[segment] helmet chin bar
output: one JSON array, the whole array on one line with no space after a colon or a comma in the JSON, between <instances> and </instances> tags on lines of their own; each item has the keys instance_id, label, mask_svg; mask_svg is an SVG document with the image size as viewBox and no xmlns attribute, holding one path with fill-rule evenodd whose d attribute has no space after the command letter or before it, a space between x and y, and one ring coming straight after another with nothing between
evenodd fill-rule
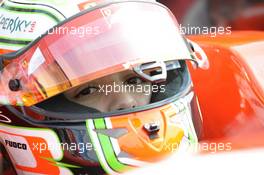
<instances>
[{"instance_id":1,"label":"helmet chin bar","mask_svg":"<svg viewBox=\"0 0 264 175\"><path fill-rule=\"evenodd\" d=\"M151 82L153 82L157 83L165 81L167 78L167 69L166 65L164 61L158 61L154 62L151 62L142 64L135 67L134 66L134 71L139 75L145 79Z\"/></svg>"}]
</instances>

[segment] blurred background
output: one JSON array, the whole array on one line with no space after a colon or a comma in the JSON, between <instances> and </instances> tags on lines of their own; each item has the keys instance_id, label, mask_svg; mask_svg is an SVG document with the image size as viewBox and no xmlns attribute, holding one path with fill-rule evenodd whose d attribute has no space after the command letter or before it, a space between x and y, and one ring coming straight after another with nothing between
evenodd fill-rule
<instances>
[{"instance_id":1,"label":"blurred background","mask_svg":"<svg viewBox=\"0 0 264 175\"><path fill-rule=\"evenodd\" d=\"M199 27L220 27L218 26L225 27L230 26L234 30L264 30L264 0L156 0L169 7L176 17L179 23L186 27L192 27L190 26Z\"/></svg>"},{"instance_id":2,"label":"blurred background","mask_svg":"<svg viewBox=\"0 0 264 175\"><path fill-rule=\"evenodd\" d=\"M197 27L213 27L211 26L220 27L218 26L225 27L230 26L234 30L264 30L264 0L157 0L160 2L169 7L176 17L179 23L186 27L194 26Z\"/></svg>"}]
</instances>

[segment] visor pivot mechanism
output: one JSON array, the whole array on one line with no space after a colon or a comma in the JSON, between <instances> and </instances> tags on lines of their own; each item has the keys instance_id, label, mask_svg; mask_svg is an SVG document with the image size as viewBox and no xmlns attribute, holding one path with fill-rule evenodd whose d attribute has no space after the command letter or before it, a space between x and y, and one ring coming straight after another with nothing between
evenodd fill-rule
<instances>
[{"instance_id":1,"label":"visor pivot mechanism","mask_svg":"<svg viewBox=\"0 0 264 175\"><path fill-rule=\"evenodd\" d=\"M21 85L19 80L17 79L12 79L11 81L10 79L8 86L9 84L9 89L12 91L18 91L20 89Z\"/></svg>"},{"instance_id":2,"label":"visor pivot mechanism","mask_svg":"<svg viewBox=\"0 0 264 175\"><path fill-rule=\"evenodd\" d=\"M134 71L139 75L145 79L152 82L156 82L156 83L165 81L167 78L167 70L165 62L161 61L157 61L155 62L151 62L142 64L135 67L134 66Z\"/></svg>"},{"instance_id":3,"label":"visor pivot mechanism","mask_svg":"<svg viewBox=\"0 0 264 175\"><path fill-rule=\"evenodd\" d=\"M149 137L151 140L155 139L159 137L158 134L158 133L160 130L160 124L157 122L153 123L149 123L144 125L144 130L148 133Z\"/></svg>"}]
</instances>

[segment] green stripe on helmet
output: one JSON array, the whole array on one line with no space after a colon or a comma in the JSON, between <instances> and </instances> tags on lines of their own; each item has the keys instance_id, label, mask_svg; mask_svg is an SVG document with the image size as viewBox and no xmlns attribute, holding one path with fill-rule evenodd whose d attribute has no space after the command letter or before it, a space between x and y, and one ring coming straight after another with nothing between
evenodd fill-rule
<instances>
[{"instance_id":1,"label":"green stripe on helmet","mask_svg":"<svg viewBox=\"0 0 264 175\"><path fill-rule=\"evenodd\" d=\"M15 7L13 6L11 6L4 4L1 5L2 8L10 11L14 11L20 13L32 13L30 14L34 13L43 14L49 17L55 21L55 22L59 23L61 20L56 16L52 13L48 11L42 9L32 8L28 9Z\"/></svg>"},{"instance_id":2,"label":"green stripe on helmet","mask_svg":"<svg viewBox=\"0 0 264 175\"><path fill-rule=\"evenodd\" d=\"M36 2L28 2L30 1L24 2L19 2L10 0L6 0L8 1L5 1L5 3L12 3L9 5L13 6L11 5L15 4L15 7L26 8L24 9L30 8L31 10L31 7L38 7L38 9L42 9L48 11L49 11L55 15L56 14L58 14L57 17L60 17L64 19L66 18L65 15L56 8L48 4L44 3L42 3L38 0L36 4ZM54 3L52 4L56 6ZM44 0L46 1L48 0ZM67 4L66 2L65 4Z\"/></svg>"},{"instance_id":3,"label":"green stripe on helmet","mask_svg":"<svg viewBox=\"0 0 264 175\"><path fill-rule=\"evenodd\" d=\"M2 43L6 43L14 45L26 45L30 43L31 41L32 40L22 39L14 39L1 36L0 37L0 42Z\"/></svg>"},{"instance_id":4,"label":"green stripe on helmet","mask_svg":"<svg viewBox=\"0 0 264 175\"><path fill-rule=\"evenodd\" d=\"M91 119L87 120L87 130L90 137L93 145L95 148L96 153L102 167L107 173L112 174L118 174L131 169L131 167L120 162L117 157L113 148L110 137L107 136L99 133L96 133L95 130L104 129L108 129L105 123L105 119L101 118L103 119Z\"/></svg>"},{"instance_id":5,"label":"green stripe on helmet","mask_svg":"<svg viewBox=\"0 0 264 175\"><path fill-rule=\"evenodd\" d=\"M118 172L123 172L129 168L129 167L119 162L119 161L116 156L114 151L113 148L111 141L109 137L101 134L98 134L98 137L102 147L106 160L113 170L114 170ZM94 121L96 130L97 129L107 129L105 123L104 119L95 119Z\"/></svg>"}]
</instances>

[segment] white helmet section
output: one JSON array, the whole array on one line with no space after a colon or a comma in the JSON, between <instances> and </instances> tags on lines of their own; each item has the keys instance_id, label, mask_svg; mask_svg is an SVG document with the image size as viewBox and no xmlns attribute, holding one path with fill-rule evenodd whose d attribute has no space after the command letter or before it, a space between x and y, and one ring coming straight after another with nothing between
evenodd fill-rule
<instances>
[{"instance_id":1,"label":"white helmet section","mask_svg":"<svg viewBox=\"0 0 264 175\"><path fill-rule=\"evenodd\" d=\"M30 0L3 0L0 4L0 49L7 50L15 51L25 46L52 27L62 21L74 15L83 9L84 4L86 4L86 9L90 3L90 5L94 5L93 0Z\"/></svg>"}]
</instances>

